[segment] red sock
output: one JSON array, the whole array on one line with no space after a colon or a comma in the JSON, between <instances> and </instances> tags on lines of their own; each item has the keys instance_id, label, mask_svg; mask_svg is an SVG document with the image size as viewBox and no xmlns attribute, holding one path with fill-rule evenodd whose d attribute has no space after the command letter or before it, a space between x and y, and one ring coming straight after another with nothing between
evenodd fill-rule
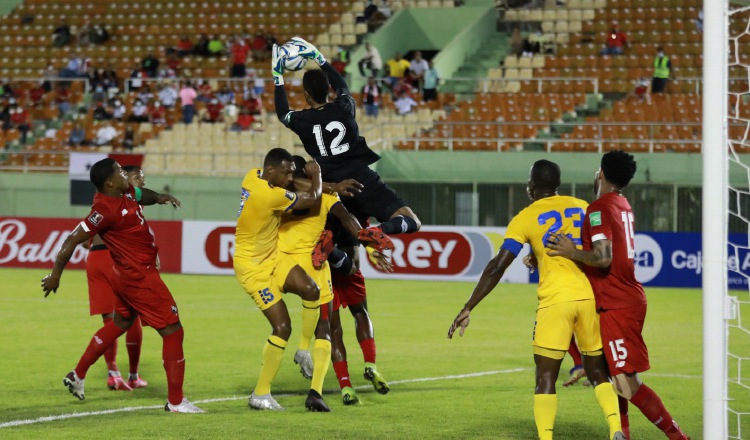
<instances>
[{"instance_id":1,"label":"red sock","mask_svg":"<svg viewBox=\"0 0 750 440\"><path fill-rule=\"evenodd\" d=\"M339 382L340 388L348 387L352 387L349 376L348 367L347 361L333 362L333 368Z\"/></svg>"},{"instance_id":2,"label":"red sock","mask_svg":"<svg viewBox=\"0 0 750 440\"><path fill-rule=\"evenodd\" d=\"M680 440L686 438L655 392L643 383L630 400L652 423L665 433L670 440Z\"/></svg>"},{"instance_id":3,"label":"red sock","mask_svg":"<svg viewBox=\"0 0 750 440\"><path fill-rule=\"evenodd\" d=\"M129 374L135 374L138 372L138 368L141 351L142 337L142 326L140 318L136 318L133 324L128 330L126 334L126 344L129 357L130 367Z\"/></svg>"},{"instance_id":4,"label":"red sock","mask_svg":"<svg viewBox=\"0 0 750 440\"><path fill-rule=\"evenodd\" d=\"M364 362L369 363L375 364L376 354L376 347L375 343L374 338L370 338L359 342L361 347L364 359Z\"/></svg>"},{"instance_id":5,"label":"red sock","mask_svg":"<svg viewBox=\"0 0 750 440\"><path fill-rule=\"evenodd\" d=\"M582 366L582 359L581 354L576 343L574 339L571 339L570 348L569 346L568 353L574 362L574 366L579 367L577 366Z\"/></svg>"},{"instance_id":6,"label":"red sock","mask_svg":"<svg viewBox=\"0 0 750 440\"><path fill-rule=\"evenodd\" d=\"M75 372L80 379L84 379L88 370L98 359L112 344L120 336L125 332L115 325L111 320L96 332L75 368Z\"/></svg>"},{"instance_id":7,"label":"red sock","mask_svg":"<svg viewBox=\"0 0 750 440\"><path fill-rule=\"evenodd\" d=\"M176 405L181 404L183 397L183 386L185 366L185 360L183 350L183 344L184 332L182 328L177 331L167 336L163 336L163 362L166 373L168 385L168 397L169 403Z\"/></svg>"},{"instance_id":8,"label":"red sock","mask_svg":"<svg viewBox=\"0 0 750 440\"><path fill-rule=\"evenodd\" d=\"M618 395L618 399L620 414L622 430L625 435L627 439L630 439L629 424L628 409L629 405L628 404L628 400Z\"/></svg>"},{"instance_id":9,"label":"red sock","mask_svg":"<svg viewBox=\"0 0 750 440\"><path fill-rule=\"evenodd\" d=\"M116 363L117 347L117 338L112 343L110 347L104 351L103 355L109 371L119 371ZM103 322L105 326L114 320L111 318L104 318Z\"/></svg>"}]
</instances>

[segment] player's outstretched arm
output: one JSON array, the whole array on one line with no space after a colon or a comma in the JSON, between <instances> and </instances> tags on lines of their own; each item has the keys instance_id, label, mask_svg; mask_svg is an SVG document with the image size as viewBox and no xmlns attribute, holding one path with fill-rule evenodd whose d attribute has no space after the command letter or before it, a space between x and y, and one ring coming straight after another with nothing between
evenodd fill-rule
<instances>
[{"instance_id":1,"label":"player's outstretched arm","mask_svg":"<svg viewBox=\"0 0 750 440\"><path fill-rule=\"evenodd\" d=\"M581 250L576 247L571 238L564 234L551 234L547 240L546 247L550 249L547 253L550 256L561 256L589 266L601 268L606 268L610 266L612 262L612 244L610 240L603 239L593 242L593 249L590 251Z\"/></svg>"},{"instance_id":2,"label":"player's outstretched arm","mask_svg":"<svg viewBox=\"0 0 750 440\"><path fill-rule=\"evenodd\" d=\"M88 233L79 225L64 241L57 255L54 266L50 274L44 277L41 281L41 286L46 298L50 292L56 293L59 286L61 276L64 269L71 257L77 245L85 242L90 238Z\"/></svg>"},{"instance_id":3,"label":"player's outstretched arm","mask_svg":"<svg viewBox=\"0 0 750 440\"><path fill-rule=\"evenodd\" d=\"M173 196L168 194L161 194L149 189L145 188L140 188L141 192L141 200L139 201L142 205L147 206L157 204L171 204L175 209L181 206L181 204L179 200Z\"/></svg>"},{"instance_id":4,"label":"player's outstretched arm","mask_svg":"<svg viewBox=\"0 0 750 440\"><path fill-rule=\"evenodd\" d=\"M470 321L470 313L492 290L498 284L504 273L515 258L517 256L507 249L501 248L498 254L488 263L483 272L478 283L469 299L454 320L448 331L448 339L452 338L457 328L460 328L459 335L463 336L464 332Z\"/></svg>"},{"instance_id":5,"label":"player's outstretched arm","mask_svg":"<svg viewBox=\"0 0 750 440\"><path fill-rule=\"evenodd\" d=\"M322 181L320 167L318 163L315 160L305 163L305 174L311 177L311 185L309 189L305 191L300 191L296 192L297 197L297 201L294 206L295 209L303 209L312 207L320 203L320 198L322 194Z\"/></svg>"}]
</instances>

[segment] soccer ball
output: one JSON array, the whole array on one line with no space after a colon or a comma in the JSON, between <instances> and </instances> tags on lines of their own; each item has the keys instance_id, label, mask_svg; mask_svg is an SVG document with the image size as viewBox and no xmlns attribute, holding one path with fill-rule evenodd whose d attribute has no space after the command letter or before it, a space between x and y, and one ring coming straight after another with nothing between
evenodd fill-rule
<instances>
[{"instance_id":1,"label":"soccer ball","mask_svg":"<svg viewBox=\"0 0 750 440\"><path fill-rule=\"evenodd\" d=\"M284 60L283 62L285 71L298 71L304 68L307 62L307 58L305 58L299 55L299 48L296 44L289 42L280 47L281 56L282 56Z\"/></svg>"}]
</instances>

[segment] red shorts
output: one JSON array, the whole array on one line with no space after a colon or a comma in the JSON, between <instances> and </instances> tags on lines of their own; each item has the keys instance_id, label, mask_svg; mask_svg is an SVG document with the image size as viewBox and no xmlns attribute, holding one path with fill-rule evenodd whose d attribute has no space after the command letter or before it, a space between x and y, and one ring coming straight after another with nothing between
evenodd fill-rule
<instances>
[{"instance_id":1,"label":"red shorts","mask_svg":"<svg viewBox=\"0 0 750 440\"><path fill-rule=\"evenodd\" d=\"M335 270L331 270L334 295L333 304L333 310L335 311L341 308L362 303L366 298L366 290L364 277L359 270L353 276L346 276Z\"/></svg>"},{"instance_id":2,"label":"red shorts","mask_svg":"<svg viewBox=\"0 0 750 440\"><path fill-rule=\"evenodd\" d=\"M168 325L179 323L179 319L177 306L169 290L162 280L157 270L148 271L143 278L135 280L123 275L115 269L113 277L113 285L116 299L114 308L115 312L126 318L132 316L133 310L141 316L143 323L149 325L158 331Z\"/></svg>"},{"instance_id":3,"label":"red shorts","mask_svg":"<svg viewBox=\"0 0 750 440\"><path fill-rule=\"evenodd\" d=\"M90 313L92 316L112 313L114 311L115 297L114 291L112 287L112 280L114 263L108 249L104 248L89 251L86 261L86 266L90 307Z\"/></svg>"},{"instance_id":4,"label":"red shorts","mask_svg":"<svg viewBox=\"0 0 750 440\"><path fill-rule=\"evenodd\" d=\"M650 367L647 348L642 336L642 332L647 308L646 304L622 309L609 310L600 312L600 326L604 353L612 376L624 373L629 374L647 371Z\"/></svg>"}]
</instances>

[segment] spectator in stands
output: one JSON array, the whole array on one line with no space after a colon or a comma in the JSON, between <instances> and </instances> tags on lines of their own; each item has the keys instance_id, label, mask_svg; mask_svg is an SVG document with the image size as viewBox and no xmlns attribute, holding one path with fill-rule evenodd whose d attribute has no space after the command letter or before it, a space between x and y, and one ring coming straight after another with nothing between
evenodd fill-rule
<instances>
[{"instance_id":1,"label":"spectator in stands","mask_svg":"<svg viewBox=\"0 0 750 440\"><path fill-rule=\"evenodd\" d=\"M214 93L212 88L208 81L203 80L196 89L197 93L197 100L206 103L210 101Z\"/></svg>"},{"instance_id":2,"label":"spectator in stands","mask_svg":"<svg viewBox=\"0 0 750 440\"><path fill-rule=\"evenodd\" d=\"M89 34L89 39L93 44L98 45L105 44L109 39L109 34L105 27L99 24L94 25Z\"/></svg>"},{"instance_id":3,"label":"spectator in stands","mask_svg":"<svg viewBox=\"0 0 750 440\"><path fill-rule=\"evenodd\" d=\"M340 52L333 56L330 62L331 62L331 67L340 75L346 80L346 71L347 63L343 61L341 57L341 53Z\"/></svg>"},{"instance_id":4,"label":"spectator in stands","mask_svg":"<svg viewBox=\"0 0 750 440\"><path fill-rule=\"evenodd\" d=\"M425 71L423 79L423 100L426 102L433 101L437 101L438 97L437 88L440 81L439 74L436 68L435 68L432 59L428 63L428 69Z\"/></svg>"},{"instance_id":5,"label":"spectator in stands","mask_svg":"<svg viewBox=\"0 0 750 440\"><path fill-rule=\"evenodd\" d=\"M177 44L176 50L178 57L184 57L193 53L193 45L191 40L186 34L182 34Z\"/></svg>"},{"instance_id":6,"label":"spectator in stands","mask_svg":"<svg viewBox=\"0 0 750 440\"><path fill-rule=\"evenodd\" d=\"M224 122L230 127L236 122L239 113L239 109L234 99L232 99L226 104L224 104L224 108L223 112L224 118Z\"/></svg>"},{"instance_id":7,"label":"spectator in stands","mask_svg":"<svg viewBox=\"0 0 750 440\"><path fill-rule=\"evenodd\" d=\"M217 98L212 98L207 105L204 113L202 117L202 122L213 123L218 123L223 122L223 114L224 106L219 102Z\"/></svg>"},{"instance_id":8,"label":"spectator in stands","mask_svg":"<svg viewBox=\"0 0 750 440\"><path fill-rule=\"evenodd\" d=\"M71 108L70 97L70 89L66 87L61 87L56 90L55 97L55 103L58 108L58 120L63 119L67 115Z\"/></svg>"},{"instance_id":9,"label":"spectator in stands","mask_svg":"<svg viewBox=\"0 0 750 440\"><path fill-rule=\"evenodd\" d=\"M378 75L383 66L382 59L377 48L375 47L369 42L365 42L365 52L363 58L359 61L358 65L360 73L363 77L369 76L378 77ZM364 71L369 69L369 75Z\"/></svg>"},{"instance_id":10,"label":"spectator in stands","mask_svg":"<svg viewBox=\"0 0 750 440\"><path fill-rule=\"evenodd\" d=\"M204 33L200 35L200 36L198 41L194 47L194 53L197 55L206 57L209 56L209 52L208 47L210 41L207 35Z\"/></svg>"},{"instance_id":11,"label":"spectator in stands","mask_svg":"<svg viewBox=\"0 0 750 440\"><path fill-rule=\"evenodd\" d=\"M246 65L248 54L250 50L249 46L246 44L245 40L238 35L234 39L231 48L232 67L231 68L230 77L235 78L244 78L246 75Z\"/></svg>"},{"instance_id":12,"label":"spectator in stands","mask_svg":"<svg viewBox=\"0 0 750 440\"><path fill-rule=\"evenodd\" d=\"M521 56L524 51L524 39L518 27L515 27L513 30L510 43L510 54L515 55L517 58Z\"/></svg>"},{"instance_id":13,"label":"spectator in stands","mask_svg":"<svg viewBox=\"0 0 750 440\"><path fill-rule=\"evenodd\" d=\"M85 78L88 70L88 60L79 53L74 53L69 60L68 64L59 73L59 77L70 78Z\"/></svg>"},{"instance_id":14,"label":"spectator in stands","mask_svg":"<svg viewBox=\"0 0 750 440\"><path fill-rule=\"evenodd\" d=\"M148 75L141 68L138 64L135 64L131 72L129 82L129 90L138 91L143 85L143 79Z\"/></svg>"},{"instance_id":15,"label":"spectator in stands","mask_svg":"<svg viewBox=\"0 0 750 440\"><path fill-rule=\"evenodd\" d=\"M173 78L180 74L182 67L182 62L178 56L174 53L168 53L167 56L166 66L174 73L169 78Z\"/></svg>"},{"instance_id":16,"label":"spectator in stands","mask_svg":"<svg viewBox=\"0 0 750 440\"><path fill-rule=\"evenodd\" d=\"M166 65L160 69L159 70L157 74L157 78L162 79L173 79L177 78L177 74L175 70Z\"/></svg>"},{"instance_id":17,"label":"spectator in stands","mask_svg":"<svg viewBox=\"0 0 750 440\"><path fill-rule=\"evenodd\" d=\"M151 123L156 126L167 127L168 125L166 118L166 110L161 104L160 100L154 100L151 106L149 106L148 116Z\"/></svg>"},{"instance_id":18,"label":"spectator in stands","mask_svg":"<svg viewBox=\"0 0 750 440\"><path fill-rule=\"evenodd\" d=\"M14 102L8 105L9 122L4 129L18 129L21 134L20 142L26 145L27 135L30 128L31 120L29 112L26 109Z\"/></svg>"},{"instance_id":19,"label":"spectator in stands","mask_svg":"<svg viewBox=\"0 0 750 440\"><path fill-rule=\"evenodd\" d=\"M392 91L393 95L397 97L404 94L412 98L414 97L414 90L408 78L409 77L403 77L397 82Z\"/></svg>"},{"instance_id":20,"label":"spectator in stands","mask_svg":"<svg viewBox=\"0 0 750 440\"><path fill-rule=\"evenodd\" d=\"M399 81L406 75L410 65L409 61L402 58L402 54L400 52L396 52L393 58L387 61L388 73L387 84L393 89Z\"/></svg>"},{"instance_id":21,"label":"spectator in stands","mask_svg":"<svg viewBox=\"0 0 750 440\"><path fill-rule=\"evenodd\" d=\"M114 140L118 137L119 133L113 126L110 122L106 121L101 123L96 133L95 139L93 141L94 145L99 146L111 145Z\"/></svg>"},{"instance_id":22,"label":"spectator in stands","mask_svg":"<svg viewBox=\"0 0 750 440\"><path fill-rule=\"evenodd\" d=\"M52 43L54 47L62 47L68 45L71 41L72 36L70 28L66 21L63 21L60 26L54 29L52 36Z\"/></svg>"},{"instance_id":23,"label":"spectator in stands","mask_svg":"<svg viewBox=\"0 0 750 440\"><path fill-rule=\"evenodd\" d=\"M626 100L632 99L636 99L642 102L646 102L649 106L651 103L651 98L649 92L649 83L648 78L642 77L635 82L635 86L633 90L626 96Z\"/></svg>"},{"instance_id":24,"label":"spectator in stands","mask_svg":"<svg viewBox=\"0 0 750 440\"><path fill-rule=\"evenodd\" d=\"M139 90L138 94L138 98L141 100L143 104L148 104L154 97L155 96L151 89L151 85L147 83Z\"/></svg>"},{"instance_id":25,"label":"spectator in stands","mask_svg":"<svg viewBox=\"0 0 750 440\"><path fill-rule=\"evenodd\" d=\"M255 120L253 116L246 107L241 107L239 114L235 123L231 126L230 130L235 131L247 131L251 129L252 124Z\"/></svg>"},{"instance_id":26,"label":"spectator in stands","mask_svg":"<svg viewBox=\"0 0 750 440\"><path fill-rule=\"evenodd\" d=\"M85 138L86 134L85 130L82 126L80 122L75 122L73 127L68 137L67 144L72 147L83 146L88 144Z\"/></svg>"},{"instance_id":27,"label":"spectator in stands","mask_svg":"<svg viewBox=\"0 0 750 440\"><path fill-rule=\"evenodd\" d=\"M127 109L122 100L118 98L111 99L112 118L118 121L123 121L124 118L127 111Z\"/></svg>"},{"instance_id":28,"label":"spectator in stands","mask_svg":"<svg viewBox=\"0 0 750 440\"><path fill-rule=\"evenodd\" d=\"M267 59L269 54L267 51L267 42L262 31L256 33L252 42L252 56L255 61L259 61Z\"/></svg>"},{"instance_id":29,"label":"spectator in stands","mask_svg":"<svg viewBox=\"0 0 750 440\"><path fill-rule=\"evenodd\" d=\"M607 36L607 41L605 46L600 53L600 55L619 55L623 54L625 49L629 48L629 44L625 33L619 31L617 22L612 22L610 33Z\"/></svg>"},{"instance_id":30,"label":"spectator in stands","mask_svg":"<svg viewBox=\"0 0 750 440\"><path fill-rule=\"evenodd\" d=\"M394 102L394 107L396 110L397 114L402 116L412 112L413 109L417 106L417 102L410 96L406 93L402 92Z\"/></svg>"},{"instance_id":31,"label":"spectator in stands","mask_svg":"<svg viewBox=\"0 0 750 440\"><path fill-rule=\"evenodd\" d=\"M40 80L29 92L29 98L31 102L35 107L41 104L45 94L48 93L44 86L45 82Z\"/></svg>"},{"instance_id":32,"label":"spectator in stands","mask_svg":"<svg viewBox=\"0 0 750 440\"><path fill-rule=\"evenodd\" d=\"M248 71L247 76L248 79L253 81L253 85L251 89L247 83L244 88L244 95L246 96L251 92L257 96L262 96L265 90L265 84L264 79L258 76L256 69L251 67Z\"/></svg>"},{"instance_id":33,"label":"spectator in stands","mask_svg":"<svg viewBox=\"0 0 750 440\"><path fill-rule=\"evenodd\" d=\"M226 106L227 105L235 100L235 95L231 88L226 84L216 93L216 97L222 105Z\"/></svg>"},{"instance_id":34,"label":"spectator in stands","mask_svg":"<svg viewBox=\"0 0 750 440\"><path fill-rule=\"evenodd\" d=\"M122 143L122 147L129 152L132 151L133 148L141 145L140 138L137 132L137 125L133 124L128 124L123 135Z\"/></svg>"},{"instance_id":35,"label":"spectator in stands","mask_svg":"<svg viewBox=\"0 0 750 440\"><path fill-rule=\"evenodd\" d=\"M664 93L667 83L670 78L672 67L671 60L665 55L664 48L660 46L657 49L657 53L654 62L654 69L651 89L652 93Z\"/></svg>"},{"instance_id":36,"label":"spectator in stands","mask_svg":"<svg viewBox=\"0 0 750 440\"><path fill-rule=\"evenodd\" d=\"M78 45L81 46L87 46L91 43L90 36L90 32L94 29L91 25L89 20L87 19L85 23L81 28L77 35Z\"/></svg>"},{"instance_id":37,"label":"spectator in stands","mask_svg":"<svg viewBox=\"0 0 750 440\"><path fill-rule=\"evenodd\" d=\"M131 113L128 119L128 122L136 122L140 123L149 121L148 108L140 98L135 100L131 109Z\"/></svg>"},{"instance_id":38,"label":"spectator in stands","mask_svg":"<svg viewBox=\"0 0 750 440\"><path fill-rule=\"evenodd\" d=\"M167 82L169 83L162 84L158 93L158 98L164 108L170 109L176 105L176 102L179 96L179 93L171 82Z\"/></svg>"},{"instance_id":39,"label":"spectator in stands","mask_svg":"<svg viewBox=\"0 0 750 440\"><path fill-rule=\"evenodd\" d=\"M153 50L150 50L146 56L142 59L141 64L141 69L145 72L148 77L152 78L156 77L159 67L160 63L158 59L154 56Z\"/></svg>"},{"instance_id":40,"label":"spectator in stands","mask_svg":"<svg viewBox=\"0 0 750 440\"><path fill-rule=\"evenodd\" d=\"M104 121L109 120L113 118L113 112L106 103L102 102L98 102L100 103L96 103L92 114L94 121Z\"/></svg>"},{"instance_id":41,"label":"spectator in stands","mask_svg":"<svg viewBox=\"0 0 750 440\"><path fill-rule=\"evenodd\" d=\"M216 35L213 34L209 36L208 49L208 57L219 57L223 55L225 48L223 43L220 38Z\"/></svg>"},{"instance_id":42,"label":"spectator in stands","mask_svg":"<svg viewBox=\"0 0 750 440\"><path fill-rule=\"evenodd\" d=\"M370 117L377 118L379 108L381 101L381 91L378 85L375 77L370 77L362 90L362 104L365 110L365 115Z\"/></svg>"},{"instance_id":43,"label":"spectator in stands","mask_svg":"<svg viewBox=\"0 0 750 440\"><path fill-rule=\"evenodd\" d=\"M378 13L380 14L386 19L390 18L392 14L392 8L391 8L389 0L381 0L380 6L379 4L378 7Z\"/></svg>"},{"instance_id":44,"label":"spectator in stands","mask_svg":"<svg viewBox=\"0 0 750 440\"><path fill-rule=\"evenodd\" d=\"M183 121L186 125L192 123L195 112L194 101L197 96L197 92L192 86L191 82L187 81L182 88L179 93L182 109Z\"/></svg>"},{"instance_id":45,"label":"spectator in stands","mask_svg":"<svg viewBox=\"0 0 750 440\"><path fill-rule=\"evenodd\" d=\"M91 96L91 100L92 104L95 104L101 102L107 101L108 97L107 91L106 91L101 83L97 83L95 87Z\"/></svg>"},{"instance_id":46,"label":"spectator in stands","mask_svg":"<svg viewBox=\"0 0 750 440\"><path fill-rule=\"evenodd\" d=\"M421 87L424 76L424 72L425 73L429 67L428 62L422 56L421 51L416 51L413 58L410 63L409 70L410 79L412 86L416 89L420 89Z\"/></svg>"},{"instance_id":47,"label":"spectator in stands","mask_svg":"<svg viewBox=\"0 0 750 440\"><path fill-rule=\"evenodd\" d=\"M357 16L356 21L358 23L368 23L378 11L378 7L375 4L373 0L367 0L362 16Z\"/></svg>"},{"instance_id":48,"label":"spectator in stands","mask_svg":"<svg viewBox=\"0 0 750 440\"><path fill-rule=\"evenodd\" d=\"M253 90L249 90L248 94L246 88L246 93L243 94L243 107L247 109L250 114L255 115L260 115L262 112L262 102L258 95L255 94Z\"/></svg>"}]
</instances>

